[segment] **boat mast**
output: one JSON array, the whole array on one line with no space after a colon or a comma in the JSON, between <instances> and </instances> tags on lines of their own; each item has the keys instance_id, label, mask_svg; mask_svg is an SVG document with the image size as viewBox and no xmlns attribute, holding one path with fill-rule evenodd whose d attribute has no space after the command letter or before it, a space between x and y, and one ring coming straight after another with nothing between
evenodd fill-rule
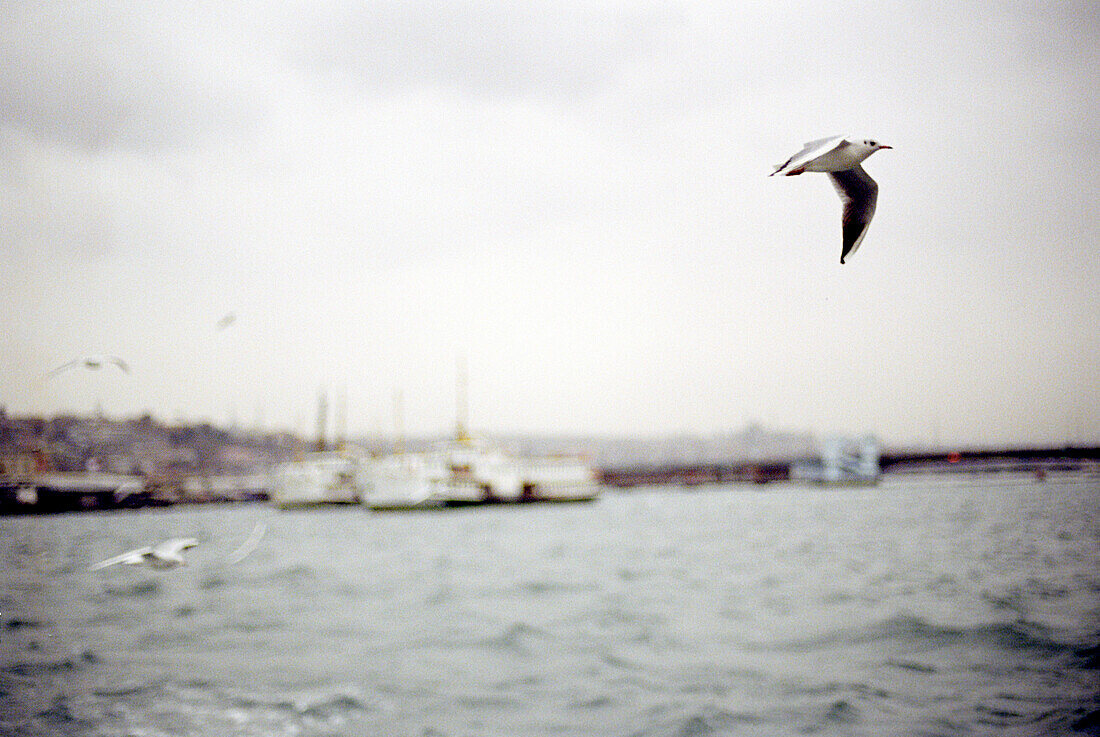
<instances>
[{"instance_id":1,"label":"boat mast","mask_svg":"<svg viewBox=\"0 0 1100 737\"><path fill-rule=\"evenodd\" d=\"M455 440L459 442L470 442L468 428L467 376L465 358L461 355L456 358L456 415Z\"/></svg>"},{"instance_id":2,"label":"boat mast","mask_svg":"<svg viewBox=\"0 0 1100 737\"><path fill-rule=\"evenodd\" d=\"M334 447L338 452L342 453L346 451L347 441L347 395L346 386L337 394L337 404L335 408L335 430Z\"/></svg>"},{"instance_id":3,"label":"boat mast","mask_svg":"<svg viewBox=\"0 0 1100 737\"><path fill-rule=\"evenodd\" d=\"M400 389L394 389L392 395L392 405L396 439L397 451L398 455L403 455L405 451L404 415L403 406L403 396Z\"/></svg>"},{"instance_id":4,"label":"boat mast","mask_svg":"<svg viewBox=\"0 0 1100 737\"><path fill-rule=\"evenodd\" d=\"M325 393L322 388L318 394L318 412L317 429L316 452L324 452L326 449L326 443L325 432L327 421L327 401Z\"/></svg>"}]
</instances>

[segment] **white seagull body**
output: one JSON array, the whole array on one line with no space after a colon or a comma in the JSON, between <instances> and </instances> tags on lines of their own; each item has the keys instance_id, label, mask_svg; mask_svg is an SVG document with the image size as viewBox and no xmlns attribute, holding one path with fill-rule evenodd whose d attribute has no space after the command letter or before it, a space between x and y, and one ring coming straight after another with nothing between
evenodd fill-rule
<instances>
[{"instance_id":1,"label":"white seagull body","mask_svg":"<svg viewBox=\"0 0 1100 737\"><path fill-rule=\"evenodd\" d=\"M115 365L125 373L129 373L129 368L125 361L117 356L96 354L92 354L77 358L63 364L54 369L47 374L47 378L52 377L69 369L81 367L96 370L106 365Z\"/></svg>"},{"instance_id":2,"label":"white seagull body","mask_svg":"<svg viewBox=\"0 0 1100 737\"><path fill-rule=\"evenodd\" d=\"M144 565L158 569L169 569L187 564L181 555L182 551L196 546L199 542L193 538L173 538L154 546L147 546L128 551L90 566L88 570L97 570L118 564L133 565Z\"/></svg>"},{"instance_id":3,"label":"white seagull body","mask_svg":"<svg viewBox=\"0 0 1100 737\"><path fill-rule=\"evenodd\" d=\"M846 257L854 253L862 242L875 211L878 189L878 184L862 169L861 162L877 150L893 148L872 140L853 140L845 136L835 136L806 143L803 149L775 168L771 175L795 176L806 172L827 172L844 205L842 220L843 243L840 262L844 265Z\"/></svg>"}]
</instances>

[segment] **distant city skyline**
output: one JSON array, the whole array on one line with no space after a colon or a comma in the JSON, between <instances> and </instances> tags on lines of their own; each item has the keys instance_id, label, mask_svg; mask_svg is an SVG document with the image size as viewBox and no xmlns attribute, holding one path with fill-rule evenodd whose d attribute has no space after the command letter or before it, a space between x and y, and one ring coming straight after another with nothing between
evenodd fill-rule
<instances>
[{"instance_id":1,"label":"distant city skyline","mask_svg":"<svg viewBox=\"0 0 1100 737\"><path fill-rule=\"evenodd\" d=\"M1100 193L1086 167L1100 148L1100 11L1093 3L1015 5L874 3L843 13L816 3L524 3L469 2L151 3L15 4L0 31L0 287L9 303L0 324L0 402L11 415L104 414L209 421L313 433L318 392L346 399L348 434L394 433L399 421L407 434L447 434L456 420L456 360L467 364L469 424L476 432L647 435L736 431L754 422L770 429L845 435L875 434L887 443L934 442L997 446L1100 443L1100 257ZM894 147L864 166L881 186L875 218L857 254L840 266L840 203L824 175L768 178L772 168L809 140L837 133L874 138ZM122 357L131 372L73 369L47 379L50 370L87 353Z\"/></svg>"}]
</instances>

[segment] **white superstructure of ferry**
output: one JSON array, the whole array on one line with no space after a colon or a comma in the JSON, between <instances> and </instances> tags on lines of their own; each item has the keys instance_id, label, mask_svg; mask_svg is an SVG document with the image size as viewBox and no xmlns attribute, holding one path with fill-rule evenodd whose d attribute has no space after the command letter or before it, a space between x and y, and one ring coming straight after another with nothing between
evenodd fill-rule
<instances>
[{"instance_id":1,"label":"white superstructure of ferry","mask_svg":"<svg viewBox=\"0 0 1100 737\"><path fill-rule=\"evenodd\" d=\"M360 503L365 495L361 470L361 460L355 456L338 452L320 452L310 454L300 459L275 465L269 473L269 499L274 505L283 508Z\"/></svg>"},{"instance_id":2,"label":"white superstructure of ferry","mask_svg":"<svg viewBox=\"0 0 1100 737\"><path fill-rule=\"evenodd\" d=\"M397 453L365 461L361 474L366 492L364 503L374 509L411 509L486 504L565 501L591 501L598 497L601 489L594 471L583 459L573 456L535 457L519 456L463 438L426 452Z\"/></svg>"}]
</instances>

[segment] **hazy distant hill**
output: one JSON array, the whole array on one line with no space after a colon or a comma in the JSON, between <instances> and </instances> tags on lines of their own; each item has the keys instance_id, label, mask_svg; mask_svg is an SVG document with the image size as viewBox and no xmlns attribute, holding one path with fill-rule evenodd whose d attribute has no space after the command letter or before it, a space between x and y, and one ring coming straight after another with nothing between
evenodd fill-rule
<instances>
[{"instance_id":1,"label":"hazy distant hill","mask_svg":"<svg viewBox=\"0 0 1100 737\"><path fill-rule=\"evenodd\" d=\"M95 469L120 473L135 473L154 478L169 478L197 474L250 473L265 469L274 462L291 458L303 448L302 440L284 433L270 434L229 431L205 423L193 425L167 425L149 416L126 420L65 416L50 418L12 418L0 409L0 453L37 453L44 457L48 465L59 472Z\"/></svg>"},{"instance_id":2,"label":"hazy distant hill","mask_svg":"<svg viewBox=\"0 0 1100 737\"><path fill-rule=\"evenodd\" d=\"M0 452L43 452L57 470L68 471L92 468L157 477L223 473L251 473L314 448L313 441L285 433L263 433L223 429L205 422L193 425L165 424L148 415L128 420L66 416L51 418L11 418L0 410ZM770 431L756 424L740 430L706 435L682 434L644 437L538 434L488 434L479 437L516 453L537 455L560 454L583 455L598 467L671 464L712 463L747 460L788 460L813 455L816 439L809 433ZM393 438L363 437L351 439L350 444L371 453L391 453L397 445ZM408 438L403 445L409 451L429 448L448 438L441 436Z\"/></svg>"}]
</instances>

